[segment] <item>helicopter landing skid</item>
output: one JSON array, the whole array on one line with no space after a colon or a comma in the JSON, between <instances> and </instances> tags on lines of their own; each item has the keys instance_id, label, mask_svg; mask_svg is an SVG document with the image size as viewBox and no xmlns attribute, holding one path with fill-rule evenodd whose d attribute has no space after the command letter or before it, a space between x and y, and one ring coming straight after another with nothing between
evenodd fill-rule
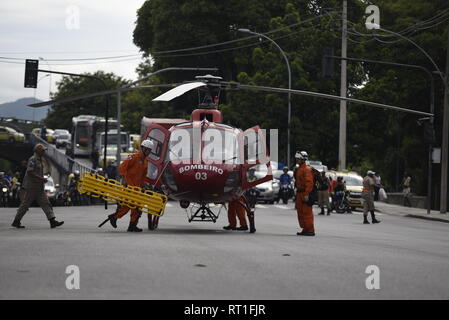
<instances>
[{"instance_id":1,"label":"helicopter landing skid","mask_svg":"<svg viewBox=\"0 0 449 320\"><path fill-rule=\"evenodd\" d=\"M211 221L215 223L217 220L219 216L219 214L216 215L207 205L203 204L196 210L195 214L190 214L192 215L188 218L189 222L189 223L193 221L199 221L206 222ZM190 209L193 210L193 208Z\"/></svg>"}]
</instances>

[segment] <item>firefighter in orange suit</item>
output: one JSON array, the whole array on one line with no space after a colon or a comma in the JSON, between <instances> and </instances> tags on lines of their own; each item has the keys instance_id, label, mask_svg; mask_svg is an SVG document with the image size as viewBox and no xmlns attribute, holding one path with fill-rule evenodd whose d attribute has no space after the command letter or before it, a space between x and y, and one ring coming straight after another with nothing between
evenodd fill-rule
<instances>
[{"instance_id":1,"label":"firefighter in orange suit","mask_svg":"<svg viewBox=\"0 0 449 320\"><path fill-rule=\"evenodd\" d=\"M245 231L249 229L248 228L246 218L246 213L245 209L241 203L245 203L245 199L242 195L241 197L233 201L229 201L228 212L228 217L229 225L224 227L223 228L223 229L228 230L241 230ZM240 223L240 227L237 227L237 217Z\"/></svg>"},{"instance_id":2,"label":"firefighter in orange suit","mask_svg":"<svg viewBox=\"0 0 449 320\"><path fill-rule=\"evenodd\" d=\"M300 226L303 230L296 235L307 236L315 236L314 223L314 218L312 208L312 206L307 203L309 199L309 195L313 188L313 175L312 170L306 163L308 156L307 152L303 151L296 153L295 157L299 166L295 173L295 182L297 190L296 204L299 223Z\"/></svg>"},{"instance_id":3,"label":"firefighter in orange suit","mask_svg":"<svg viewBox=\"0 0 449 320\"><path fill-rule=\"evenodd\" d=\"M119 169L120 174L124 179L124 184L132 186L145 187L145 181L147 174L148 160L147 158L154 147L154 143L150 140L142 140L140 151L136 153L129 155L128 158L121 163ZM137 227L141 212L138 207L134 209L131 209L131 214L129 226L127 232L140 232L143 230ZM113 227L117 229L117 220L125 215L130 209L130 208L124 205L122 206L118 206L116 212L108 216L110 222Z\"/></svg>"}]
</instances>

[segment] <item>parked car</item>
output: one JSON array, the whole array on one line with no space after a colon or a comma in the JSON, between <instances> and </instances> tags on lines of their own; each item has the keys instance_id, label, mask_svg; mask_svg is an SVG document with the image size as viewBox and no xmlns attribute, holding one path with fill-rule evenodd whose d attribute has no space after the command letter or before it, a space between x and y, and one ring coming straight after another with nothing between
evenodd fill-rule
<instances>
[{"instance_id":1,"label":"parked car","mask_svg":"<svg viewBox=\"0 0 449 320\"><path fill-rule=\"evenodd\" d=\"M306 161L306 164L320 172L324 171L322 170L326 171L328 170L327 166L322 164L323 163L319 160L310 160Z\"/></svg>"},{"instance_id":2,"label":"parked car","mask_svg":"<svg viewBox=\"0 0 449 320\"><path fill-rule=\"evenodd\" d=\"M25 142L25 137L23 133L18 132L10 127L0 126L0 141L4 141L10 143L21 142L21 143Z\"/></svg>"},{"instance_id":3,"label":"parked car","mask_svg":"<svg viewBox=\"0 0 449 320\"><path fill-rule=\"evenodd\" d=\"M273 204L276 200L278 196L280 185L279 187L279 182L276 180L271 180L260 184L255 186L255 187L258 192L257 201L263 201L267 203Z\"/></svg>"},{"instance_id":4,"label":"parked car","mask_svg":"<svg viewBox=\"0 0 449 320\"><path fill-rule=\"evenodd\" d=\"M71 136L68 130L64 129L55 129L54 131L54 135L56 148L62 147L66 147L69 142L70 142Z\"/></svg>"},{"instance_id":5,"label":"parked car","mask_svg":"<svg viewBox=\"0 0 449 320\"><path fill-rule=\"evenodd\" d=\"M274 180L267 181L254 187L257 192L257 201L261 201L272 204L275 202L278 196L280 186L279 185L279 181L276 179L272 179ZM255 166L255 175L257 179L262 179L268 174L268 170L266 164L262 164ZM274 170L277 165L272 164L271 162L272 170Z\"/></svg>"}]
</instances>

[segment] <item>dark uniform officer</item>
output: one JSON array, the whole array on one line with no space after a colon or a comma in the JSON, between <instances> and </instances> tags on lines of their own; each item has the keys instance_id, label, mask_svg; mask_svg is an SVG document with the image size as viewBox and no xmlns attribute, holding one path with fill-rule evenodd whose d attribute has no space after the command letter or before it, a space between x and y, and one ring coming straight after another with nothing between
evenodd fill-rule
<instances>
[{"instance_id":1,"label":"dark uniform officer","mask_svg":"<svg viewBox=\"0 0 449 320\"><path fill-rule=\"evenodd\" d=\"M43 144L37 144L34 148L34 155L28 159L27 168L22 187L23 187L24 191L23 197L15 218L11 226L18 228L24 228L20 222L22 218L28 210L35 199L45 213L50 223L51 228L57 227L65 223L56 221L54 213L47 196L44 191L44 186L47 180L43 175L44 167L43 160L42 158L45 152L46 148Z\"/></svg>"}]
</instances>

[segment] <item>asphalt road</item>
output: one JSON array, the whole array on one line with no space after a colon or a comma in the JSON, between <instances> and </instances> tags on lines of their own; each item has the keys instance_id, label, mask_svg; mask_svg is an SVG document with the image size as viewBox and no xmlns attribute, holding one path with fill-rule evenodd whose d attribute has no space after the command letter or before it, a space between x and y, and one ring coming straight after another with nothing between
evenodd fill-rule
<instances>
[{"instance_id":1,"label":"asphalt road","mask_svg":"<svg viewBox=\"0 0 449 320\"><path fill-rule=\"evenodd\" d=\"M31 208L22 222L27 228L20 230L10 227L16 208L0 208L0 299L276 299L449 299L449 224L445 223L383 214L378 217L383 221L377 225L363 225L361 212L315 217L317 237L299 237L296 213L290 205L258 205L256 212L257 233L253 234L241 231L224 231L221 227L227 224L226 215L222 213L217 223L188 223L185 211L171 201L157 231L145 231L139 234L126 232L129 216L119 220L119 229L113 229L108 223L99 230L98 225L107 215L103 206L83 207L55 207L56 219L66 221L62 228L50 229L41 208ZM66 289L66 268L70 265L78 265L80 274L80 289ZM375 275L365 273L370 264L378 267L380 289L367 290L366 279ZM140 227L146 225L146 217L142 217Z\"/></svg>"}]
</instances>

